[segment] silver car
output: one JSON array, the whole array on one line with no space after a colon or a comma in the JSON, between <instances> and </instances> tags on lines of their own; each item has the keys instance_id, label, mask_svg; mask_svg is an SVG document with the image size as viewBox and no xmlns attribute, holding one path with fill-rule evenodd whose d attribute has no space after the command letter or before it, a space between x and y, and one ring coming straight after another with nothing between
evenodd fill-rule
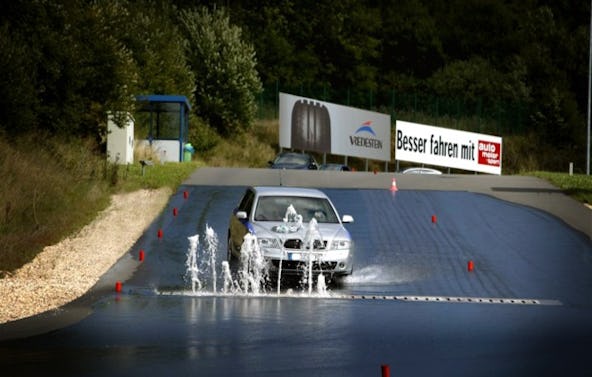
<instances>
[{"instance_id":1,"label":"silver car","mask_svg":"<svg viewBox=\"0 0 592 377\"><path fill-rule=\"evenodd\" d=\"M321 272L330 276L342 276L351 274L353 269L352 260L353 246L350 234L343 224L353 222L353 217L347 214L340 218L330 199L318 189L282 187L250 187L246 191L239 204L234 210L229 222L228 237L228 260L239 259L244 236L248 233L255 235L263 256L269 263L269 272L278 274L281 265L281 273L292 275L302 273L305 265L311 262L314 274Z\"/></svg>"},{"instance_id":2,"label":"silver car","mask_svg":"<svg viewBox=\"0 0 592 377\"><path fill-rule=\"evenodd\" d=\"M414 167L410 168L407 168L401 173L406 174L425 174L436 175L440 175L443 173L440 171L435 169L422 167Z\"/></svg>"}]
</instances>

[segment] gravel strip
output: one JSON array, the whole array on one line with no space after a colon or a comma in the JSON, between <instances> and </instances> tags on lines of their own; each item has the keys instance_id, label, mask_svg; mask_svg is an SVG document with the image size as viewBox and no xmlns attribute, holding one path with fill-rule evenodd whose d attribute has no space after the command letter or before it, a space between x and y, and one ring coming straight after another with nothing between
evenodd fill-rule
<instances>
[{"instance_id":1,"label":"gravel strip","mask_svg":"<svg viewBox=\"0 0 592 377\"><path fill-rule=\"evenodd\" d=\"M170 198L171 190L167 188L156 190L142 190L130 193L114 195L108 208L99 214L97 218L79 232L55 245L46 247L33 261L25 265L10 276L0 280L0 324L32 316L64 305L78 298L92 288L102 275L126 253L160 213Z\"/></svg>"}]
</instances>

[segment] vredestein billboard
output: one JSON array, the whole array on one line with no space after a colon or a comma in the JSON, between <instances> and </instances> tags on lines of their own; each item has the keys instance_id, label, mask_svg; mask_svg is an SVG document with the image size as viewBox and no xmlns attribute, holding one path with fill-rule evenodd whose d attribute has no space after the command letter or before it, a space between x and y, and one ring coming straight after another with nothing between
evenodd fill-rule
<instances>
[{"instance_id":1,"label":"vredestein billboard","mask_svg":"<svg viewBox=\"0 0 592 377\"><path fill-rule=\"evenodd\" d=\"M391 155L391 120L389 115L354 108L292 95L279 93L280 120L279 141L280 147L284 148L355 157L384 161L390 161Z\"/></svg>"},{"instance_id":2,"label":"vredestein billboard","mask_svg":"<svg viewBox=\"0 0 592 377\"><path fill-rule=\"evenodd\" d=\"M455 130L396 120L396 133L395 156L397 160L454 168L500 175L502 170L502 137Z\"/></svg>"}]
</instances>

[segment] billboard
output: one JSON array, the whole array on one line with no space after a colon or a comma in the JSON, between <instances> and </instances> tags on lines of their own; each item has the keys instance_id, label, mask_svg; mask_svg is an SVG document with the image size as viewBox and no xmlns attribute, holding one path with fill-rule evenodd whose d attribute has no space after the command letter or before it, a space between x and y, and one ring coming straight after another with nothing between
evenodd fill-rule
<instances>
[{"instance_id":1,"label":"billboard","mask_svg":"<svg viewBox=\"0 0 592 377\"><path fill-rule=\"evenodd\" d=\"M395 156L397 160L440 166L501 175L502 163L502 137L455 130L396 120L396 133Z\"/></svg>"},{"instance_id":2,"label":"billboard","mask_svg":"<svg viewBox=\"0 0 592 377\"><path fill-rule=\"evenodd\" d=\"M279 145L283 148L302 150L356 157L385 161L390 161L391 120L389 115L354 108L292 95L281 93L279 98L280 116Z\"/></svg>"}]
</instances>

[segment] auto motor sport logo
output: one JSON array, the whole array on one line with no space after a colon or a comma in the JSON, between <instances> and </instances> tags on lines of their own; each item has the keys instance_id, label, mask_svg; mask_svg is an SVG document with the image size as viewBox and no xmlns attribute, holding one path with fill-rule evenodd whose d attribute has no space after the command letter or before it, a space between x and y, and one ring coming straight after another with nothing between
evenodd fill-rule
<instances>
[{"instance_id":1,"label":"auto motor sport logo","mask_svg":"<svg viewBox=\"0 0 592 377\"><path fill-rule=\"evenodd\" d=\"M495 166L501 166L501 144L493 142L479 140L478 145L478 163L482 165Z\"/></svg>"}]
</instances>

